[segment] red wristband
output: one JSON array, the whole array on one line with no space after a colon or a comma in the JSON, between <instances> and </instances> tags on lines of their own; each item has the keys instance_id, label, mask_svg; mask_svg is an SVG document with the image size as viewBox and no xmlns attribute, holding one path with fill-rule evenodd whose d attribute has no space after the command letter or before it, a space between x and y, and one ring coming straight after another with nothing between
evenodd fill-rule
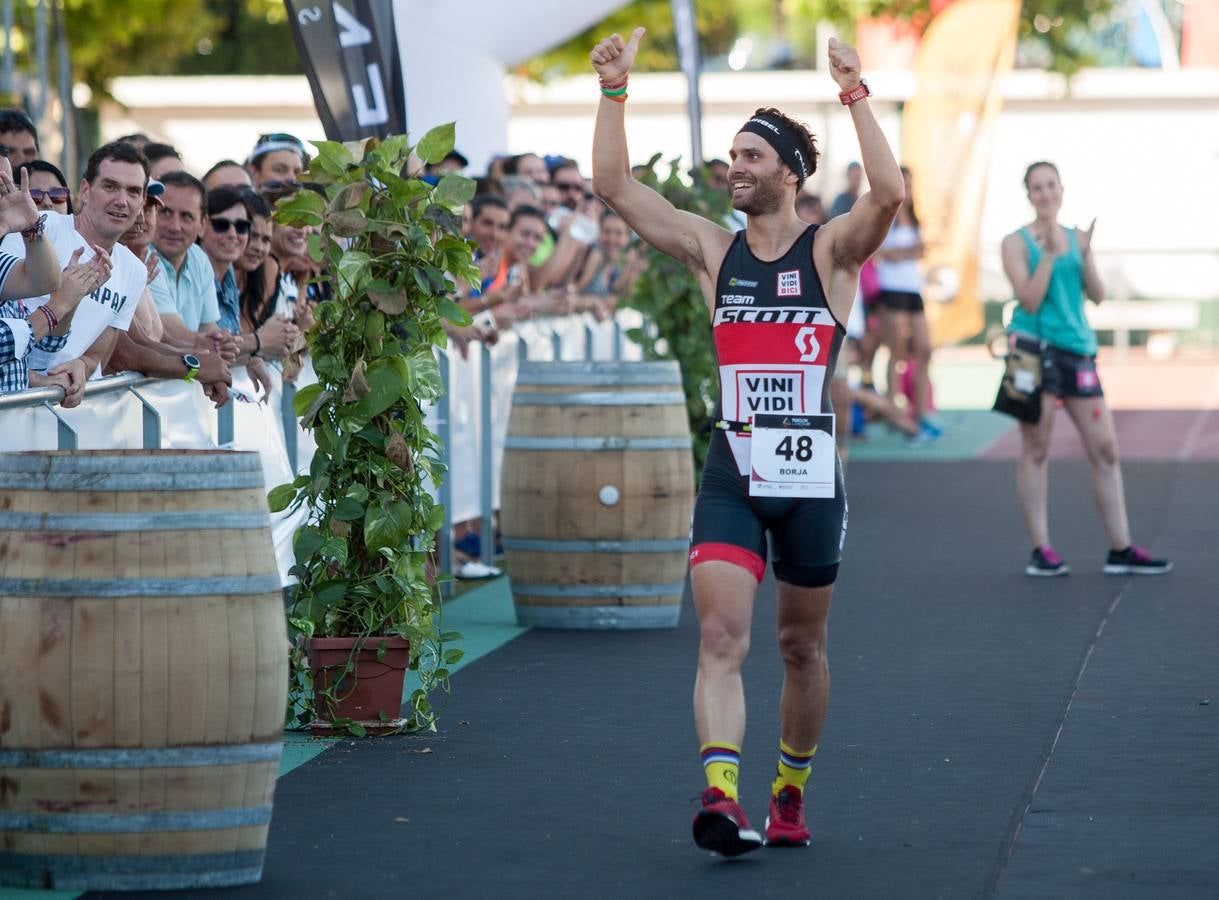
<instances>
[{"instance_id":1,"label":"red wristband","mask_svg":"<svg viewBox=\"0 0 1219 900\"><path fill-rule=\"evenodd\" d=\"M871 91L866 81L861 79L860 83L854 88L840 92L838 96L842 104L848 106L871 95Z\"/></svg>"},{"instance_id":2,"label":"red wristband","mask_svg":"<svg viewBox=\"0 0 1219 900\"><path fill-rule=\"evenodd\" d=\"M59 325L58 319L50 309L49 304L45 304L37 308L42 312L48 324L49 331L54 331Z\"/></svg>"}]
</instances>

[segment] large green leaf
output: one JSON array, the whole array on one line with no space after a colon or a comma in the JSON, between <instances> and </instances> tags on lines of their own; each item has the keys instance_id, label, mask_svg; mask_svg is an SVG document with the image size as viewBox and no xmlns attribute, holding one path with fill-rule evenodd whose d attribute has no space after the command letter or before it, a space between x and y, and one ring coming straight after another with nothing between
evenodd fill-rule
<instances>
[{"instance_id":1,"label":"large green leaf","mask_svg":"<svg viewBox=\"0 0 1219 900\"><path fill-rule=\"evenodd\" d=\"M352 290L358 290L362 281L369 271L371 260L369 254L361 251L349 251L341 257L338 269L338 275L341 283L347 285Z\"/></svg>"},{"instance_id":2,"label":"large green leaf","mask_svg":"<svg viewBox=\"0 0 1219 900\"><path fill-rule=\"evenodd\" d=\"M439 181L434 194L435 202L444 204L451 207L460 207L472 199L476 191L476 183L471 179L455 174L447 174Z\"/></svg>"},{"instance_id":3,"label":"large green leaf","mask_svg":"<svg viewBox=\"0 0 1219 900\"><path fill-rule=\"evenodd\" d=\"M364 542L369 553L376 553L381 547L401 548L409 544L411 536L411 507L403 501L396 501L385 506L379 504L368 507L364 523Z\"/></svg>"},{"instance_id":4,"label":"large green leaf","mask_svg":"<svg viewBox=\"0 0 1219 900\"><path fill-rule=\"evenodd\" d=\"M417 156L425 163L434 164L441 162L447 154L453 150L455 142L455 123L450 122L433 128L420 140L415 150Z\"/></svg>"},{"instance_id":5,"label":"large green leaf","mask_svg":"<svg viewBox=\"0 0 1219 900\"><path fill-rule=\"evenodd\" d=\"M342 175L354 162L351 150L342 143L334 141L319 141L314 143L318 150L316 162L323 170L333 175Z\"/></svg>"},{"instance_id":6,"label":"large green leaf","mask_svg":"<svg viewBox=\"0 0 1219 900\"><path fill-rule=\"evenodd\" d=\"M290 196L277 201L275 208L275 220L280 223L297 226L314 226L322 224L326 203L322 196L311 190L301 190Z\"/></svg>"},{"instance_id":7,"label":"large green leaf","mask_svg":"<svg viewBox=\"0 0 1219 900\"><path fill-rule=\"evenodd\" d=\"M366 376L370 391L356 404L351 416L366 421L383 412L403 397L409 396L411 391L411 374L405 359L400 356L377 359L369 365Z\"/></svg>"},{"instance_id":8,"label":"large green leaf","mask_svg":"<svg viewBox=\"0 0 1219 900\"><path fill-rule=\"evenodd\" d=\"M273 513L279 512L287 508L295 498L298 492L298 488L293 484L286 484L278 486L270 491L268 495L268 499L269 511Z\"/></svg>"}]
</instances>

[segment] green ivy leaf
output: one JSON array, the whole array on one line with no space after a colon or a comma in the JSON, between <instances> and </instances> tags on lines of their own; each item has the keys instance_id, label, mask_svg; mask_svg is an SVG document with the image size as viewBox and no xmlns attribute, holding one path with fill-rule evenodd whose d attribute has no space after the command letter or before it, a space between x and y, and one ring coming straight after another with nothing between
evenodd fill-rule
<instances>
[{"instance_id":1,"label":"green ivy leaf","mask_svg":"<svg viewBox=\"0 0 1219 900\"><path fill-rule=\"evenodd\" d=\"M268 495L269 510L273 513L277 513L287 508L296 497L298 490L294 484L286 484L278 486L270 491Z\"/></svg>"},{"instance_id":2,"label":"green ivy leaf","mask_svg":"<svg viewBox=\"0 0 1219 900\"><path fill-rule=\"evenodd\" d=\"M410 505L402 501L396 501L386 506L378 504L369 506L365 516L364 527L364 542L369 553L375 553L382 547L396 548L409 543L412 530L411 526L412 512Z\"/></svg>"},{"instance_id":3,"label":"green ivy leaf","mask_svg":"<svg viewBox=\"0 0 1219 900\"><path fill-rule=\"evenodd\" d=\"M364 504L350 497L343 497L336 505L333 513L334 517L342 521L355 521L363 518L365 514L365 508Z\"/></svg>"},{"instance_id":4,"label":"green ivy leaf","mask_svg":"<svg viewBox=\"0 0 1219 900\"><path fill-rule=\"evenodd\" d=\"M411 383L411 374L405 359L399 356L377 359L368 367L367 376L369 391L356 405L351 415L366 421L384 411L401 398L410 395Z\"/></svg>"},{"instance_id":5,"label":"green ivy leaf","mask_svg":"<svg viewBox=\"0 0 1219 900\"><path fill-rule=\"evenodd\" d=\"M298 226L314 226L322 224L326 201L322 196L311 190L301 190L294 194L276 202L274 220L283 224Z\"/></svg>"},{"instance_id":6,"label":"green ivy leaf","mask_svg":"<svg viewBox=\"0 0 1219 900\"><path fill-rule=\"evenodd\" d=\"M365 231L368 223L365 215L358 210L342 210L329 212L326 216L326 221L329 225L332 233L338 236L348 238L358 236Z\"/></svg>"},{"instance_id":7,"label":"green ivy leaf","mask_svg":"<svg viewBox=\"0 0 1219 900\"><path fill-rule=\"evenodd\" d=\"M415 149L416 154L424 163L435 164L440 162L453 150L455 143L455 122L437 126L428 131L419 142Z\"/></svg>"},{"instance_id":8,"label":"green ivy leaf","mask_svg":"<svg viewBox=\"0 0 1219 900\"><path fill-rule=\"evenodd\" d=\"M371 264L371 258L368 253L353 250L346 253L341 257L338 268L339 283L354 292L359 290Z\"/></svg>"},{"instance_id":9,"label":"green ivy leaf","mask_svg":"<svg viewBox=\"0 0 1219 900\"><path fill-rule=\"evenodd\" d=\"M400 287L394 287L382 281L369 286L366 291L369 299L376 308L387 315L400 315L408 308L409 298L405 290Z\"/></svg>"},{"instance_id":10,"label":"green ivy leaf","mask_svg":"<svg viewBox=\"0 0 1219 900\"><path fill-rule=\"evenodd\" d=\"M460 207L472 199L476 190L476 184L473 180L457 174L447 174L439 181L434 193L434 201L451 207Z\"/></svg>"},{"instance_id":11,"label":"green ivy leaf","mask_svg":"<svg viewBox=\"0 0 1219 900\"><path fill-rule=\"evenodd\" d=\"M472 323L473 320L469 313L458 304L446 297L442 297L437 302L437 307L439 314L457 326L466 326Z\"/></svg>"},{"instance_id":12,"label":"green ivy leaf","mask_svg":"<svg viewBox=\"0 0 1219 900\"><path fill-rule=\"evenodd\" d=\"M336 176L344 174L354 163L353 155L350 149L342 143L335 141L315 141L318 152L314 163L322 168L322 170ZM307 191L303 193L311 193Z\"/></svg>"},{"instance_id":13,"label":"green ivy leaf","mask_svg":"<svg viewBox=\"0 0 1219 900\"><path fill-rule=\"evenodd\" d=\"M303 525L297 529L293 539L293 548L296 559L299 563L304 564L318 551L324 542L324 537L316 527L309 525Z\"/></svg>"}]
</instances>

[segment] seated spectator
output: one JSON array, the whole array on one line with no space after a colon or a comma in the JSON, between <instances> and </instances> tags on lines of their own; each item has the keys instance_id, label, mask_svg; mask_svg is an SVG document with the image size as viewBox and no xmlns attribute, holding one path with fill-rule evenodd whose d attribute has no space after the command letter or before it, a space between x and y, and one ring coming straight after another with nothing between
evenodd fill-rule
<instances>
[{"instance_id":1,"label":"seated spectator","mask_svg":"<svg viewBox=\"0 0 1219 900\"><path fill-rule=\"evenodd\" d=\"M309 156L304 144L299 138L284 132L260 135L249 159L248 166L255 188L275 190L286 184L295 184L309 163Z\"/></svg>"},{"instance_id":2,"label":"seated spectator","mask_svg":"<svg viewBox=\"0 0 1219 900\"><path fill-rule=\"evenodd\" d=\"M242 197L251 215L250 233L245 252L233 263L239 292L241 330L255 335L257 345L253 355L278 362L288 355L299 331L284 312L292 309L283 299L279 265L269 254L273 230L270 208L262 197L250 191L242 191Z\"/></svg>"},{"instance_id":3,"label":"seated spectator","mask_svg":"<svg viewBox=\"0 0 1219 900\"><path fill-rule=\"evenodd\" d=\"M149 143L144 147L144 152L149 162L151 178L158 179L171 171L179 171L184 169L180 153L172 145L165 143Z\"/></svg>"},{"instance_id":4,"label":"seated spectator","mask_svg":"<svg viewBox=\"0 0 1219 900\"><path fill-rule=\"evenodd\" d=\"M143 206L147 181L147 162L141 153L130 145L114 142L98 148L89 158L79 189L80 213L70 217L43 212L46 238L65 267L81 262L87 262L95 255L108 257L105 282L92 288L87 299L78 306L66 344L55 353L35 348L29 358L30 368L53 376L66 375L65 402L78 401L86 381L108 361L120 334L128 329L147 279L147 268L118 240L128 229ZM25 238L11 233L0 245L3 250L24 257L32 247ZM51 302L50 295L30 301L31 306Z\"/></svg>"},{"instance_id":5,"label":"seated spectator","mask_svg":"<svg viewBox=\"0 0 1219 900\"><path fill-rule=\"evenodd\" d=\"M0 156L7 158L12 166L39 158L40 154L37 131L32 119L24 110L14 107L0 108Z\"/></svg>"},{"instance_id":6,"label":"seated spectator","mask_svg":"<svg viewBox=\"0 0 1219 900\"><path fill-rule=\"evenodd\" d=\"M196 340L178 341L166 336L165 329L150 287L146 285L127 334L120 335L108 366L108 371L134 371L165 378L181 378L197 380L205 393L218 408L227 401L231 375L225 362L213 346L195 347ZM152 244L158 229L158 212L163 206L164 184L151 180L143 209L131 228L119 239L136 257L145 261L149 282L166 280L169 276L163 271L160 257Z\"/></svg>"},{"instance_id":7,"label":"seated spectator","mask_svg":"<svg viewBox=\"0 0 1219 900\"><path fill-rule=\"evenodd\" d=\"M29 171L30 193L39 209L56 212L62 215L70 215L73 211L71 192L65 177L59 169L51 163L37 159L20 164L14 173L16 178L20 178L23 171Z\"/></svg>"},{"instance_id":8,"label":"seated spectator","mask_svg":"<svg viewBox=\"0 0 1219 900\"><path fill-rule=\"evenodd\" d=\"M254 187L249 171L239 163L230 159L225 159L213 165L203 177L202 182L207 191L221 186L238 187Z\"/></svg>"}]
</instances>

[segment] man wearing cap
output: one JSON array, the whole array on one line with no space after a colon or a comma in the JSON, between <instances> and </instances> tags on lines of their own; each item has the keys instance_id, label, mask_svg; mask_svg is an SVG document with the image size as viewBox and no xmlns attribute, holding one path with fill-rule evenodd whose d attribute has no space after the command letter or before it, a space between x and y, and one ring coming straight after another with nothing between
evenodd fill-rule
<instances>
[{"instance_id":1,"label":"man wearing cap","mask_svg":"<svg viewBox=\"0 0 1219 900\"><path fill-rule=\"evenodd\" d=\"M637 28L627 42L617 34L598 43L589 56L602 84L593 148L593 188L649 244L686 264L698 280L710 311L721 384L716 426L704 467L691 532L690 575L700 626L700 645L694 695L695 718L707 786L692 826L696 845L730 857L761 847L764 837L751 828L739 803L738 778L746 715L741 670L749 645L753 605L770 545L778 588L778 644L784 662L777 772L772 784L764 839L768 845L806 846L810 840L803 813L804 791L828 703L826 624L846 526L846 505L840 464L833 446L834 423L827 388L856 291L860 266L879 247L903 199L904 187L899 168L869 107L857 51L831 38L828 47L830 71L854 124L871 187L847 214L820 227L802 222L795 211L796 194L816 168L817 150L806 127L773 108L758 109L736 134L730 152L729 182L733 208L747 215L747 228L734 235L719 224L681 210L631 176L624 122L629 72L645 29Z\"/></svg>"},{"instance_id":2,"label":"man wearing cap","mask_svg":"<svg viewBox=\"0 0 1219 900\"><path fill-rule=\"evenodd\" d=\"M248 167L253 179L255 189L261 190L265 187L275 190L286 184L294 184L308 165L309 158L303 142L294 136L286 133L261 134L248 160Z\"/></svg>"}]
</instances>

